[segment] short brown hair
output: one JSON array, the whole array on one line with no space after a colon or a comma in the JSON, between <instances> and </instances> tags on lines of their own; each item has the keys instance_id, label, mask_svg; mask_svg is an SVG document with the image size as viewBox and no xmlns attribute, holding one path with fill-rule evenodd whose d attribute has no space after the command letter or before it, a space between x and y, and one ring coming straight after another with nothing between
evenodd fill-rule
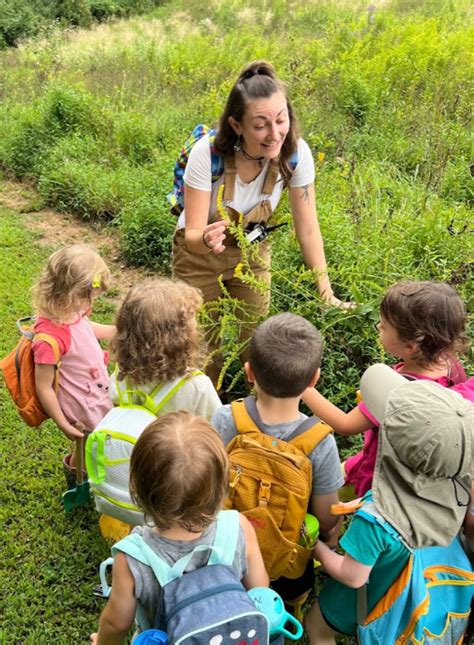
<instances>
[{"instance_id":1,"label":"short brown hair","mask_svg":"<svg viewBox=\"0 0 474 645\"><path fill-rule=\"evenodd\" d=\"M249 101L268 98L277 92L282 92L286 99L290 127L280 153L280 171L285 185L287 185L292 175L292 170L289 163L291 155L296 151L299 134L298 122L295 115L284 83L278 78L272 65L268 61L259 60L249 64L241 71L237 80L231 90L223 113L220 118L219 127L215 139L215 146L218 151L225 156L234 155L234 146L237 141L237 135L229 123L229 117L233 117L237 122L242 123Z\"/></svg>"},{"instance_id":2,"label":"short brown hair","mask_svg":"<svg viewBox=\"0 0 474 645\"><path fill-rule=\"evenodd\" d=\"M312 324L302 317L291 313L282 313L270 317L259 326L251 339L249 351L249 361L255 376L258 385L266 394L279 398L299 397L308 386L321 364L323 341L319 332Z\"/></svg>"},{"instance_id":3,"label":"short brown hair","mask_svg":"<svg viewBox=\"0 0 474 645\"><path fill-rule=\"evenodd\" d=\"M223 443L219 435L206 420L183 411L166 414L149 424L138 440L132 452L130 464L130 492L135 503L150 517L158 528L164 530L177 525L191 532L201 532L214 520L217 513L221 508L228 489L229 473L228 457Z\"/></svg>"},{"instance_id":4,"label":"short brown hair","mask_svg":"<svg viewBox=\"0 0 474 645\"><path fill-rule=\"evenodd\" d=\"M127 294L117 313L116 320L116 334L110 344L111 357L118 362L120 380L127 376L134 385L139 385L169 381L185 374L187 370L198 367L201 359L202 340L196 319L197 312L202 303L202 297L198 290L184 282L164 279L148 279L133 286Z\"/></svg>"},{"instance_id":5,"label":"short brown hair","mask_svg":"<svg viewBox=\"0 0 474 645\"><path fill-rule=\"evenodd\" d=\"M381 304L380 313L384 320L394 327L403 342L416 342L418 349L414 357L423 367L438 362L444 358L464 352L468 345L468 338L465 331L467 319L467 314L463 301L453 287L445 283L426 281L406 281L390 286Z\"/></svg>"},{"instance_id":6,"label":"short brown hair","mask_svg":"<svg viewBox=\"0 0 474 645\"><path fill-rule=\"evenodd\" d=\"M60 322L72 314L79 312L82 306L91 307L94 296L107 290L111 279L110 272L105 262L93 248L84 244L77 244L64 247L56 251L49 257L47 264L33 290L33 302L37 313Z\"/></svg>"}]
</instances>

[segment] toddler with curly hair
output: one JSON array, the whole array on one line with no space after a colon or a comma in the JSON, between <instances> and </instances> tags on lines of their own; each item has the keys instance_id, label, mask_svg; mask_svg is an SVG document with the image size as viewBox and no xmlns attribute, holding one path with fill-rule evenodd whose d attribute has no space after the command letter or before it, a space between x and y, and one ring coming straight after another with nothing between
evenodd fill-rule
<instances>
[{"instance_id":1,"label":"toddler with curly hair","mask_svg":"<svg viewBox=\"0 0 474 645\"><path fill-rule=\"evenodd\" d=\"M211 380L197 368L202 358L202 340L196 317L197 312L203 301L198 290L183 282L160 278L143 281L131 288L118 311L116 321L116 333L110 345L111 356L118 363L110 382L110 395L114 403L122 405L137 404L145 405L158 416L181 409L209 420L221 404Z\"/></svg>"}]
</instances>

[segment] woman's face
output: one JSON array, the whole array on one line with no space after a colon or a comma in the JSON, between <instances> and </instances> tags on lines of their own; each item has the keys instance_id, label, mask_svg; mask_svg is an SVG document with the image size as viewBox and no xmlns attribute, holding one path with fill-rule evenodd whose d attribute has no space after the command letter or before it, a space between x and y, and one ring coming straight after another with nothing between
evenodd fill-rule
<instances>
[{"instance_id":1,"label":"woman's face","mask_svg":"<svg viewBox=\"0 0 474 645\"><path fill-rule=\"evenodd\" d=\"M250 155L254 157L264 157L269 159L278 158L285 139L289 131L290 125L286 96L279 90L267 98L256 99L249 102L242 120L239 124L233 117L229 117L229 123L236 133L241 136L244 149Z\"/></svg>"}]
</instances>

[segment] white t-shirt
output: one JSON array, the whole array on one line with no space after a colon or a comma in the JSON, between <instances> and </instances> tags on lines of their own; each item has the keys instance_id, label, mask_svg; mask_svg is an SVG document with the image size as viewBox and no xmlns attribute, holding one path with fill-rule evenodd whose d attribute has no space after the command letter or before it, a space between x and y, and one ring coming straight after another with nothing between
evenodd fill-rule
<instances>
[{"instance_id":1,"label":"white t-shirt","mask_svg":"<svg viewBox=\"0 0 474 645\"><path fill-rule=\"evenodd\" d=\"M192 414L203 417L209 421L215 412L222 406L221 402L212 382L208 376L204 374L198 374L187 381L167 402L160 411L160 416L167 413L182 410L188 411ZM115 372L110 376L109 387L109 396L115 405L119 405L119 399L117 389L117 377ZM156 386L156 383L141 385L137 389L150 394ZM124 381L121 381L121 390L126 389ZM136 403L140 403L139 397L136 401Z\"/></svg>"},{"instance_id":2,"label":"white t-shirt","mask_svg":"<svg viewBox=\"0 0 474 645\"><path fill-rule=\"evenodd\" d=\"M224 179L223 174L213 185L211 171L211 158L209 140L209 135L205 135L195 144L190 153L184 175L185 184L192 188L204 191L211 192L210 217L214 216L217 210L217 196L219 188L223 183ZM283 190L283 184L280 175L271 195L263 195L262 190L268 167L270 162L267 160L258 176L252 181L248 183L243 182L237 173L233 200L225 204L244 214L248 214L257 204L269 198L273 211L278 204ZM301 137L298 141L298 162L289 183L289 187L300 187L310 185L314 182L315 175L313 158L308 145ZM182 211L178 221L178 228L185 228L185 211Z\"/></svg>"}]
</instances>

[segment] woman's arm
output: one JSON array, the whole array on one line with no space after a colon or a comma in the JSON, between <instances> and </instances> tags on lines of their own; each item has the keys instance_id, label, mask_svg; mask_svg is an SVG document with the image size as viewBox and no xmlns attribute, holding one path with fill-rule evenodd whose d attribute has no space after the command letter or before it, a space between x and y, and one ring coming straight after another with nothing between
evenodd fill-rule
<instances>
[{"instance_id":1,"label":"woman's arm","mask_svg":"<svg viewBox=\"0 0 474 645\"><path fill-rule=\"evenodd\" d=\"M50 364L35 364L35 389L42 406L44 410L69 439L74 440L83 436L82 432L70 423L67 420L60 407L56 393L53 386L56 367Z\"/></svg>"},{"instance_id":2,"label":"woman's arm","mask_svg":"<svg viewBox=\"0 0 474 645\"><path fill-rule=\"evenodd\" d=\"M334 295L328 274L323 241L316 210L314 183L301 187L289 187L289 194L291 210L296 234L306 265L315 272L318 290L322 298L334 306L350 307L352 303L343 303Z\"/></svg>"},{"instance_id":3,"label":"woman's arm","mask_svg":"<svg viewBox=\"0 0 474 645\"><path fill-rule=\"evenodd\" d=\"M302 399L306 405L310 408L314 415L319 417L334 429L335 432L342 435L352 435L359 434L373 427L372 422L360 411L359 407L355 407L351 412L346 413L338 408L323 396L314 388L307 388L302 395Z\"/></svg>"},{"instance_id":4,"label":"woman's arm","mask_svg":"<svg viewBox=\"0 0 474 645\"><path fill-rule=\"evenodd\" d=\"M269 587L269 578L267 573L265 567L254 529L245 516L240 515L240 524L244 531L246 542L247 572L242 580L243 585L248 589L255 587Z\"/></svg>"},{"instance_id":5,"label":"woman's arm","mask_svg":"<svg viewBox=\"0 0 474 645\"><path fill-rule=\"evenodd\" d=\"M349 587L358 588L365 584L373 567L360 563L347 554L343 556L334 552L322 542L318 541L313 551L314 558L320 561L326 571L332 578Z\"/></svg>"},{"instance_id":6,"label":"woman's arm","mask_svg":"<svg viewBox=\"0 0 474 645\"><path fill-rule=\"evenodd\" d=\"M223 252L225 248L222 242L225 237L225 230L228 225L228 221L219 221L208 225L211 197L211 193L190 187L185 184L184 189L185 217L186 217L185 228L185 239L187 247L191 252L199 254L207 254L212 252L216 254Z\"/></svg>"},{"instance_id":7,"label":"woman's arm","mask_svg":"<svg viewBox=\"0 0 474 645\"><path fill-rule=\"evenodd\" d=\"M129 630L133 623L137 606L137 601L134 595L135 586L133 577L130 571L125 554L118 552L114 557L114 562L112 570L112 590L106 606L101 616L99 624L99 630L97 634L91 634L91 642L100 645L119 645L125 638Z\"/></svg>"}]
</instances>

